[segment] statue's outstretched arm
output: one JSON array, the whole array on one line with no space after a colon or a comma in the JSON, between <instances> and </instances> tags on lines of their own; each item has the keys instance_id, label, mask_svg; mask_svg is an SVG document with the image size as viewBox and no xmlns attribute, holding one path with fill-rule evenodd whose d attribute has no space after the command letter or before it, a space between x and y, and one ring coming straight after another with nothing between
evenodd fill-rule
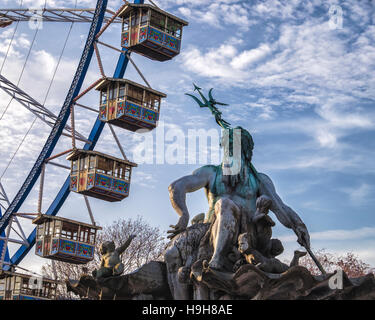
<instances>
[{"instance_id":1,"label":"statue's outstretched arm","mask_svg":"<svg viewBox=\"0 0 375 320\"><path fill-rule=\"evenodd\" d=\"M189 213L186 204L186 193L193 192L204 187L208 185L214 173L214 170L212 166L205 166L198 169L191 175L183 177L179 179L174 182L169 186L169 190L170 200L173 207L177 213L181 217L176 225L171 225L172 230L167 231L172 234L167 238L173 238L177 234L185 230L188 224L189 220Z\"/></svg>"},{"instance_id":2,"label":"statue's outstretched arm","mask_svg":"<svg viewBox=\"0 0 375 320\"><path fill-rule=\"evenodd\" d=\"M133 235L130 236L125 243L116 249L117 253L120 255L126 250L131 243L132 241L132 240L137 236L133 234Z\"/></svg>"},{"instance_id":3,"label":"statue's outstretched arm","mask_svg":"<svg viewBox=\"0 0 375 320\"><path fill-rule=\"evenodd\" d=\"M307 229L305 225L301 219L295 211L285 204L283 202L276 192L274 185L271 179L265 174L259 173L258 175L260 179L260 193L269 197L272 201L271 210L276 216L279 221L285 226L294 230L298 238L298 243L305 247L310 247L310 237Z\"/></svg>"}]
</instances>

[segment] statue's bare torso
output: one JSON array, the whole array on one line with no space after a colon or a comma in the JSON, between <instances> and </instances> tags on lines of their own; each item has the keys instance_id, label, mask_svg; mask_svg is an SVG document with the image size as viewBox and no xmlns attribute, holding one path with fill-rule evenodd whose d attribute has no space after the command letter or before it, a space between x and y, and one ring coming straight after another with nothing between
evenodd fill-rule
<instances>
[{"instance_id":1,"label":"statue's bare torso","mask_svg":"<svg viewBox=\"0 0 375 320\"><path fill-rule=\"evenodd\" d=\"M241 216L245 215L249 218L255 213L256 207L256 200L258 196L265 195L271 199L272 203L270 209L285 227L293 229L296 234L299 244L310 247L309 235L306 227L296 212L284 203L278 195L271 179L266 175L261 173L257 173L257 180L249 166L246 172L240 180L232 187L228 183L224 181L222 166L207 165L200 168L195 171L190 175L181 178L172 183L169 187L170 198L172 206L180 217L178 222L169 233L171 233L170 238L182 231L185 230L188 224L190 215L186 203L186 194L204 188L208 199L209 209L207 220L210 221L219 202L230 201L236 208L239 212ZM226 213L219 210L220 213Z\"/></svg>"},{"instance_id":2,"label":"statue's bare torso","mask_svg":"<svg viewBox=\"0 0 375 320\"><path fill-rule=\"evenodd\" d=\"M206 195L208 200L209 208L207 216L207 221L211 221L214 214L215 205L221 198L225 197L230 199L239 207L241 214L245 215L249 218L251 218L255 212L256 208L255 203L256 203L256 199L259 193L259 185L253 173L249 171L246 178L241 181L233 188L230 187L222 181L223 173L221 165L217 166L205 166L199 169L201 171L207 171L209 177L209 181L208 185L204 187Z\"/></svg>"}]
</instances>

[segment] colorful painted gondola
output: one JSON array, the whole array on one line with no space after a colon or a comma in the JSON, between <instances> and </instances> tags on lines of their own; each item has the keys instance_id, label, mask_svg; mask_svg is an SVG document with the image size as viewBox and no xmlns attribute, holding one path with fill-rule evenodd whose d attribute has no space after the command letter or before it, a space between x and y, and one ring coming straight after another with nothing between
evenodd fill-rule
<instances>
[{"instance_id":1,"label":"colorful painted gondola","mask_svg":"<svg viewBox=\"0 0 375 320\"><path fill-rule=\"evenodd\" d=\"M154 6L147 4L129 4L120 12L119 17L123 18L121 46L151 59L159 61L165 61L171 59L180 53L183 27L188 25L188 22L177 17Z\"/></svg>"},{"instance_id":2,"label":"colorful painted gondola","mask_svg":"<svg viewBox=\"0 0 375 320\"><path fill-rule=\"evenodd\" d=\"M38 217L33 220L33 223L37 225L37 234L35 248L36 255L46 258L76 264L84 264L94 259L95 246L97 231L102 229L101 227L80 222L60 217L40 214Z\"/></svg>"},{"instance_id":3,"label":"colorful painted gondola","mask_svg":"<svg viewBox=\"0 0 375 320\"><path fill-rule=\"evenodd\" d=\"M112 202L120 201L129 196L132 168L137 166L137 164L129 161L117 158L98 152L79 149L75 149L67 158L71 162L70 185L70 191L107 201Z\"/></svg>"},{"instance_id":4,"label":"colorful painted gondola","mask_svg":"<svg viewBox=\"0 0 375 320\"><path fill-rule=\"evenodd\" d=\"M156 127L159 119L161 99L167 97L164 93L154 90L134 82L127 79L122 79L106 78L96 86L96 90L100 91L100 97L99 118L100 120L134 132L134 131L141 129L153 130Z\"/></svg>"},{"instance_id":5,"label":"colorful painted gondola","mask_svg":"<svg viewBox=\"0 0 375 320\"><path fill-rule=\"evenodd\" d=\"M56 299L56 289L59 281L52 280L44 277L43 278L30 275L24 274L8 271L0 271L0 300L51 300Z\"/></svg>"}]
</instances>

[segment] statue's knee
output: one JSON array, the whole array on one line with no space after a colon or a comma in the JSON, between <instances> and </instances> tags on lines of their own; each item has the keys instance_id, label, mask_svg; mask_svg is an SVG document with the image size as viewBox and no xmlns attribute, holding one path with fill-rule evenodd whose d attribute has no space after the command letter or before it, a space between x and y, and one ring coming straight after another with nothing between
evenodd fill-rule
<instances>
[{"instance_id":1,"label":"statue's knee","mask_svg":"<svg viewBox=\"0 0 375 320\"><path fill-rule=\"evenodd\" d=\"M176 248L177 247L172 247L167 250L166 251L164 255L165 261L168 262L172 261L173 260L177 257L178 257L178 252Z\"/></svg>"},{"instance_id":2,"label":"statue's knee","mask_svg":"<svg viewBox=\"0 0 375 320\"><path fill-rule=\"evenodd\" d=\"M176 269L177 265L179 265L180 256L177 248L176 247L172 247L165 252L164 257L165 263L167 264L167 268L172 271L172 270Z\"/></svg>"},{"instance_id":3,"label":"statue's knee","mask_svg":"<svg viewBox=\"0 0 375 320\"><path fill-rule=\"evenodd\" d=\"M215 205L215 210L220 212L227 209L232 208L234 206L234 202L228 198L225 198L225 197L218 200Z\"/></svg>"},{"instance_id":4,"label":"statue's knee","mask_svg":"<svg viewBox=\"0 0 375 320\"><path fill-rule=\"evenodd\" d=\"M229 212L231 212L235 214L238 214L239 210L237 206L231 199L225 197L218 200L215 205L215 211L216 215L226 214Z\"/></svg>"}]
</instances>

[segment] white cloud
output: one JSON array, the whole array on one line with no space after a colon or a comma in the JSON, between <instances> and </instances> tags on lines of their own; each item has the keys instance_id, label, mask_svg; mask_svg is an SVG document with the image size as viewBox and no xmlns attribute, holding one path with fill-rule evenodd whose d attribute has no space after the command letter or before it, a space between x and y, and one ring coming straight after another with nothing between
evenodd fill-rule
<instances>
[{"instance_id":1,"label":"white cloud","mask_svg":"<svg viewBox=\"0 0 375 320\"><path fill-rule=\"evenodd\" d=\"M233 68L236 69L241 69L239 70L246 68L250 65L262 59L271 53L271 48L266 44L262 44L257 48L250 50L243 51L241 54L233 58L233 59L230 63Z\"/></svg>"},{"instance_id":2,"label":"white cloud","mask_svg":"<svg viewBox=\"0 0 375 320\"><path fill-rule=\"evenodd\" d=\"M257 110L257 109L260 110L259 117L260 118L264 120L268 120L273 119L276 113L273 108L274 104L273 101L271 101L265 98L261 98L255 103L246 103L244 104L250 108Z\"/></svg>"},{"instance_id":3,"label":"white cloud","mask_svg":"<svg viewBox=\"0 0 375 320\"><path fill-rule=\"evenodd\" d=\"M319 232L314 232L310 233L310 238L314 241L336 241L357 240L369 238L375 238L375 227L362 227L364 228L349 230L343 230L339 229L335 230L330 230ZM280 236L277 238L284 242L296 242L296 235L289 235L287 236Z\"/></svg>"},{"instance_id":4,"label":"white cloud","mask_svg":"<svg viewBox=\"0 0 375 320\"><path fill-rule=\"evenodd\" d=\"M237 49L232 45L227 44L223 44L218 48L210 49L207 53L203 54L201 52L198 48L192 47L188 48L182 55L182 61L185 67L190 70L194 72L199 73L201 76L225 78L227 80L235 80L240 77L241 71L235 73L231 68L228 68L228 60L231 61L237 54Z\"/></svg>"},{"instance_id":5,"label":"white cloud","mask_svg":"<svg viewBox=\"0 0 375 320\"><path fill-rule=\"evenodd\" d=\"M327 102L316 108L316 111L320 116L334 127L340 129L350 129L355 128L370 129L374 127L374 119L367 114L368 113L364 114L363 111L356 106L357 101L353 98L348 96L338 96L329 99Z\"/></svg>"},{"instance_id":6,"label":"white cloud","mask_svg":"<svg viewBox=\"0 0 375 320\"><path fill-rule=\"evenodd\" d=\"M373 191L373 187L366 183L361 183L360 185L355 187L349 188L341 188L341 191L348 195L351 202L354 204L360 205L366 202L371 199L372 201L373 197L370 196L372 191Z\"/></svg>"},{"instance_id":7,"label":"white cloud","mask_svg":"<svg viewBox=\"0 0 375 320\"><path fill-rule=\"evenodd\" d=\"M134 184L136 184L144 188L150 189L154 189L155 187L156 179L155 179L153 174L148 173L137 170L134 174L133 177Z\"/></svg>"},{"instance_id":8,"label":"white cloud","mask_svg":"<svg viewBox=\"0 0 375 320\"><path fill-rule=\"evenodd\" d=\"M361 35L351 33L351 29L335 30L330 30L327 17L310 17L301 23L295 24L290 22L281 24L278 28L280 35L276 42L264 43L253 49L245 49L241 51L239 47L235 47L236 55L226 55L220 52L222 47L205 50L193 48L191 54L188 48L183 55L184 66L189 70L202 76L215 78L224 82L231 80L234 85L265 87L283 87L296 90L310 97L317 95L322 102L327 92L340 92L363 98L374 98L372 87L375 82L374 74L367 71L375 69L375 47L369 44L374 35L369 31L371 27ZM197 61L202 65L212 66L213 71L209 72L204 68L194 67ZM272 8L268 1L267 4L259 4L260 7L267 7L263 13ZM226 67L218 70L215 63L217 60ZM351 47L347 44L358 36L357 43ZM263 61L254 67L253 62ZM212 59L212 52L217 52L214 59ZM290 6L296 6L297 2Z\"/></svg>"},{"instance_id":9,"label":"white cloud","mask_svg":"<svg viewBox=\"0 0 375 320\"><path fill-rule=\"evenodd\" d=\"M191 9L190 9L186 7L180 7L179 10L180 13L184 16L188 18L191 18L192 14L192 13Z\"/></svg>"},{"instance_id":10,"label":"white cloud","mask_svg":"<svg viewBox=\"0 0 375 320\"><path fill-rule=\"evenodd\" d=\"M374 129L375 114L370 108L360 108L362 99L374 99L375 75L375 65L374 26L367 26L361 34L353 33L351 29L329 30L327 17L308 17L301 23L282 23L279 28L280 36L273 42L265 42L252 49L242 49L242 43L232 44L229 40L217 48L202 49L193 47L181 54L184 68L198 75L212 79L224 86L230 85L245 89L257 89L259 96L267 97L266 103L260 99L246 105L261 110L260 116L264 121L275 118L277 109L298 108L313 108L317 116L309 121L301 119L302 125L295 123L292 127L310 136L323 148L336 149L341 145L344 138L354 133ZM255 10L263 14L270 13L277 14L268 3L258 5ZM283 2L284 10L281 14L283 19L293 11L285 9L289 5ZM298 7L298 2L292 2L289 7ZM274 96L268 98L270 92L274 92ZM323 158L317 162L326 162ZM273 1L280 6L280 1ZM283 89L289 90L284 94Z\"/></svg>"},{"instance_id":11,"label":"white cloud","mask_svg":"<svg viewBox=\"0 0 375 320\"><path fill-rule=\"evenodd\" d=\"M180 6L178 12L191 21L207 24L215 28L224 29L224 26L236 26L239 30L246 31L255 23L250 17L251 15L251 11L248 5L244 2L236 0L209 0L204 2L193 0L179 0L175 1L165 0L160 2L162 8L166 9L170 6Z\"/></svg>"}]
</instances>

